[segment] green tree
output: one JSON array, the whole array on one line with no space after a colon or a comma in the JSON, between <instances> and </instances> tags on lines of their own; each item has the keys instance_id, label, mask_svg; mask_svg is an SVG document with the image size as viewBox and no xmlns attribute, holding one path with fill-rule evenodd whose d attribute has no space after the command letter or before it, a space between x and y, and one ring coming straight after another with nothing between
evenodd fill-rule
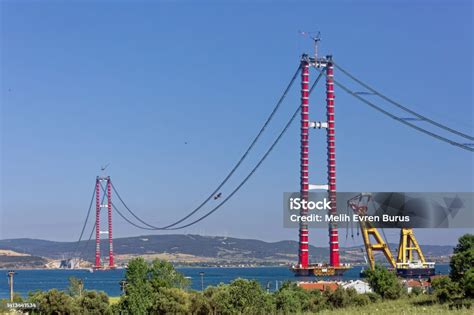
<instances>
[{"instance_id":1,"label":"green tree","mask_svg":"<svg viewBox=\"0 0 474 315\"><path fill-rule=\"evenodd\" d=\"M423 292L423 290L419 287L413 287L411 290L410 295L415 296L421 295Z\"/></svg>"},{"instance_id":2,"label":"green tree","mask_svg":"<svg viewBox=\"0 0 474 315\"><path fill-rule=\"evenodd\" d=\"M229 286L229 291L230 301L234 309L239 312L245 314L263 314L272 312L271 298L270 294L263 290L259 283L255 280L240 279L240 278L231 282Z\"/></svg>"},{"instance_id":3,"label":"green tree","mask_svg":"<svg viewBox=\"0 0 474 315\"><path fill-rule=\"evenodd\" d=\"M444 277L433 279L432 284L433 292L437 299L440 303L444 303L452 301L462 297L462 291L460 288L458 283L453 281L449 277Z\"/></svg>"},{"instance_id":4,"label":"green tree","mask_svg":"<svg viewBox=\"0 0 474 315\"><path fill-rule=\"evenodd\" d=\"M169 288L185 288L189 286L190 281L184 277L184 275L179 272L177 272L172 264L166 261L160 260L154 260L149 267L148 272L152 287L157 291L159 289L164 287Z\"/></svg>"},{"instance_id":5,"label":"green tree","mask_svg":"<svg viewBox=\"0 0 474 315\"><path fill-rule=\"evenodd\" d=\"M131 314L146 314L152 305L152 288L148 280L148 264L142 257L130 259L125 275L126 286L125 289L125 295L121 297L118 306L120 311L128 312Z\"/></svg>"},{"instance_id":6,"label":"green tree","mask_svg":"<svg viewBox=\"0 0 474 315\"><path fill-rule=\"evenodd\" d=\"M214 314L270 314L274 312L274 308L272 296L263 290L259 283L255 280L237 279L227 285L221 284L216 287L207 287L203 295L209 299L210 306Z\"/></svg>"},{"instance_id":7,"label":"green tree","mask_svg":"<svg viewBox=\"0 0 474 315\"><path fill-rule=\"evenodd\" d=\"M189 291L190 307L190 313L194 315L206 315L212 313L212 308L209 301L208 300L204 295L202 292L195 291L191 291L190 293Z\"/></svg>"},{"instance_id":8,"label":"green tree","mask_svg":"<svg viewBox=\"0 0 474 315\"><path fill-rule=\"evenodd\" d=\"M38 291L30 294L28 302L36 303L39 308L31 313L50 314L54 315L73 314L77 314L78 311L74 302L73 298L64 292L56 289L54 289L44 292Z\"/></svg>"},{"instance_id":9,"label":"green tree","mask_svg":"<svg viewBox=\"0 0 474 315\"><path fill-rule=\"evenodd\" d=\"M474 266L474 234L466 234L459 238L457 246L454 248L453 255L450 261L450 269L451 267L450 276L453 281L460 282L467 271Z\"/></svg>"},{"instance_id":10,"label":"green tree","mask_svg":"<svg viewBox=\"0 0 474 315\"><path fill-rule=\"evenodd\" d=\"M397 277L395 273L386 269L379 265L376 265L374 270L367 270L366 272L367 280L372 289L384 299L395 299L400 298L403 292L402 286Z\"/></svg>"},{"instance_id":11,"label":"green tree","mask_svg":"<svg viewBox=\"0 0 474 315\"><path fill-rule=\"evenodd\" d=\"M75 277L69 277L69 285L67 290L69 295L73 297L81 295L83 290L83 280Z\"/></svg>"},{"instance_id":12,"label":"green tree","mask_svg":"<svg viewBox=\"0 0 474 315\"><path fill-rule=\"evenodd\" d=\"M354 294L351 291L350 295L344 288L338 287L335 291L331 292L328 295L328 303L329 303L335 308L343 308L349 306L351 303L351 299Z\"/></svg>"},{"instance_id":13,"label":"green tree","mask_svg":"<svg viewBox=\"0 0 474 315\"><path fill-rule=\"evenodd\" d=\"M371 302L370 296L367 294L357 294L357 295L353 297L352 304L356 306L364 306L370 304Z\"/></svg>"},{"instance_id":14,"label":"green tree","mask_svg":"<svg viewBox=\"0 0 474 315\"><path fill-rule=\"evenodd\" d=\"M209 301L210 307L212 311L212 314L233 314L235 313L230 302L231 298L230 299L229 285L220 283L218 286L211 286L207 287L204 291L204 297Z\"/></svg>"},{"instance_id":15,"label":"green tree","mask_svg":"<svg viewBox=\"0 0 474 315\"><path fill-rule=\"evenodd\" d=\"M179 288L174 288L162 287L154 296L154 302L151 310L159 314L188 314L190 310L191 302L189 295L187 292Z\"/></svg>"},{"instance_id":16,"label":"green tree","mask_svg":"<svg viewBox=\"0 0 474 315\"><path fill-rule=\"evenodd\" d=\"M471 267L464 275L462 281L462 286L464 290L466 297L470 298L474 298L474 267Z\"/></svg>"},{"instance_id":17,"label":"green tree","mask_svg":"<svg viewBox=\"0 0 474 315\"><path fill-rule=\"evenodd\" d=\"M158 309L168 302L172 302L174 297L178 298L179 296L176 290L167 291L163 291L164 288L184 288L188 286L189 282L181 273L177 272L171 263L160 260L155 260L150 264L146 262L143 258L139 257L129 261L125 276L125 295L121 297L117 307L114 307L114 309L132 314L145 314L154 309ZM169 297L170 301L167 300Z\"/></svg>"},{"instance_id":18,"label":"green tree","mask_svg":"<svg viewBox=\"0 0 474 315\"><path fill-rule=\"evenodd\" d=\"M81 314L99 315L100 314L111 314L111 310L109 304L109 299L108 295L103 292L91 291L85 291L78 297L76 297L76 302L78 309Z\"/></svg>"},{"instance_id":19,"label":"green tree","mask_svg":"<svg viewBox=\"0 0 474 315\"><path fill-rule=\"evenodd\" d=\"M285 282L279 290L274 294L275 300L275 306L277 310L286 314L293 313L303 312L309 310L311 304L315 310L319 305L318 300L316 294L311 301L310 297L310 293L302 288L297 286L295 282Z\"/></svg>"},{"instance_id":20,"label":"green tree","mask_svg":"<svg viewBox=\"0 0 474 315\"><path fill-rule=\"evenodd\" d=\"M148 263L141 257L137 257L139 258L134 258L129 261L127 267L125 275L125 279L128 286L136 286L142 284L148 280Z\"/></svg>"},{"instance_id":21,"label":"green tree","mask_svg":"<svg viewBox=\"0 0 474 315\"><path fill-rule=\"evenodd\" d=\"M377 294L373 292L368 292L363 294L361 294L367 296L367 299L368 297L371 303L375 303L380 301L380 295Z\"/></svg>"},{"instance_id":22,"label":"green tree","mask_svg":"<svg viewBox=\"0 0 474 315\"><path fill-rule=\"evenodd\" d=\"M319 312L321 311L329 308L327 300L328 300L328 296L320 291L318 290L312 290L308 292L310 296L309 301L308 310L312 312Z\"/></svg>"}]
</instances>

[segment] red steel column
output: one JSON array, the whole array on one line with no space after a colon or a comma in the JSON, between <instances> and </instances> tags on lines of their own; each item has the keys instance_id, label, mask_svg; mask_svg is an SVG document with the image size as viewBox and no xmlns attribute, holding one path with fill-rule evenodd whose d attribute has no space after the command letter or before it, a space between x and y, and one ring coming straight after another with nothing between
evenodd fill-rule
<instances>
[{"instance_id":1,"label":"red steel column","mask_svg":"<svg viewBox=\"0 0 474 315\"><path fill-rule=\"evenodd\" d=\"M328 192L331 203L331 213L336 213L336 165L335 142L335 128L334 105L334 86L333 77L334 67L331 61L332 57L328 55L328 61L326 69L326 86L327 118L328 126L327 131L328 177L328 184L329 188ZM329 225L330 255L330 265L336 267L340 265L339 260L338 231L336 222Z\"/></svg>"},{"instance_id":2,"label":"red steel column","mask_svg":"<svg viewBox=\"0 0 474 315\"><path fill-rule=\"evenodd\" d=\"M107 201L108 215L108 227L109 247L109 268L114 268L114 260L113 247L112 226L112 211L111 190L111 182L110 177L111 176L107 177L107 197L108 203Z\"/></svg>"},{"instance_id":3,"label":"red steel column","mask_svg":"<svg viewBox=\"0 0 474 315\"><path fill-rule=\"evenodd\" d=\"M308 171L308 157L309 135L308 129L309 125L309 64L307 60L307 56L303 54L301 64L301 129L300 142L301 140L300 149L300 197L303 201L308 199L309 180ZM304 222L300 222L299 229L299 263L300 267L304 268L308 267L308 225ZM300 211L300 215L307 215L308 210L302 208Z\"/></svg>"},{"instance_id":4,"label":"red steel column","mask_svg":"<svg viewBox=\"0 0 474 315\"><path fill-rule=\"evenodd\" d=\"M100 256L100 209L100 181L98 177L97 176L96 183L96 228L95 226L96 232L96 243L95 264L95 268L99 268L101 267Z\"/></svg>"}]
</instances>

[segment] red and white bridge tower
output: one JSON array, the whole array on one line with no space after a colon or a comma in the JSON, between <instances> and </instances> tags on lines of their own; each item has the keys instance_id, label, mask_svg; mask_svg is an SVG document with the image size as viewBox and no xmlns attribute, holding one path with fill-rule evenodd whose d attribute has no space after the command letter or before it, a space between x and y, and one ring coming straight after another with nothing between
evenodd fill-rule
<instances>
[{"instance_id":1,"label":"red and white bridge tower","mask_svg":"<svg viewBox=\"0 0 474 315\"><path fill-rule=\"evenodd\" d=\"M113 247L112 220L112 211L111 188L111 181L110 176L97 176L96 181L95 195L96 199L96 217L95 230L96 238L95 261L94 269L111 269L115 268L114 259ZM107 267L101 264L101 234L108 234L109 250L109 263ZM100 224L101 210L103 209L107 209L108 226L108 230L102 231L100 229ZM106 199L106 203L102 202ZM105 183L105 189L103 184L103 183Z\"/></svg>"},{"instance_id":2,"label":"red and white bridge tower","mask_svg":"<svg viewBox=\"0 0 474 315\"><path fill-rule=\"evenodd\" d=\"M309 192L313 190L327 191L329 200L331 201L331 209L330 213L336 213L336 172L335 129L335 119L334 68L331 55L324 58L311 58L303 54L301 61L301 112L300 135L300 198L304 200L308 200ZM299 242L298 265L291 267L295 274L305 276L310 275L323 276L340 275L350 268L349 265L340 265L339 256L338 228L336 223L329 224L329 239L330 259L329 264L309 264L309 233L308 224L305 222L300 222L299 231ZM326 129L327 173L327 184L309 184L309 129ZM309 116L309 70L311 66L317 68L322 71L326 78L326 121L310 121ZM308 214L308 210L303 208L300 211L300 215L304 216Z\"/></svg>"}]
</instances>

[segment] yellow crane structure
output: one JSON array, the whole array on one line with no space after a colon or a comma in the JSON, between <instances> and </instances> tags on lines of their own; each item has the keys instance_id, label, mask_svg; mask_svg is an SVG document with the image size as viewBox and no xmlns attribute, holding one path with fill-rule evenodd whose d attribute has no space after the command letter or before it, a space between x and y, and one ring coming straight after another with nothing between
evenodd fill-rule
<instances>
[{"instance_id":1,"label":"yellow crane structure","mask_svg":"<svg viewBox=\"0 0 474 315\"><path fill-rule=\"evenodd\" d=\"M392 268L396 270L397 275L405 277L424 277L434 275L435 271L435 264L432 262L427 262L416 239L412 228L402 228L400 232L400 239L398 249L397 261L395 260L389 247L376 228L369 221L359 220L359 223L366 252L369 266L373 270L375 267L375 261L374 252L382 252ZM355 214L362 217L367 215L368 207L373 195L366 193L362 193L348 200L348 207L352 209ZM415 259L415 252L417 257L419 259Z\"/></svg>"}]
</instances>

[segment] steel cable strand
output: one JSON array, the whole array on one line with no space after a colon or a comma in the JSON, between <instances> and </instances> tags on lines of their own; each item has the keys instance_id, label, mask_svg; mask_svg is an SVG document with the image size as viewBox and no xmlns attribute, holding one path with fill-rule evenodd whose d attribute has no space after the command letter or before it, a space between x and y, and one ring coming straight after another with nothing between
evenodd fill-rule
<instances>
[{"instance_id":1,"label":"steel cable strand","mask_svg":"<svg viewBox=\"0 0 474 315\"><path fill-rule=\"evenodd\" d=\"M76 244L74 252L73 252L75 257L75 253L76 254L79 247L80 242L82 239L83 234L87 225L88 220L89 218L93 203L95 194L95 184L94 187L90 203L87 213L86 218L83 225L79 238Z\"/></svg>"},{"instance_id":2,"label":"steel cable strand","mask_svg":"<svg viewBox=\"0 0 474 315\"><path fill-rule=\"evenodd\" d=\"M358 99L374 109L388 116L393 119L414 129L430 136L439 140L461 148L468 151L474 152L474 148L469 147L469 146L449 139L432 132L420 127L406 121L394 115L371 102L357 94L353 91L348 88L338 81L333 79L334 83L342 89L347 93ZM321 73L325 74L318 69L317 70Z\"/></svg>"},{"instance_id":3,"label":"steel cable strand","mask_svg":"<svg viewBox=\"0 0 474 315\"><path fill-rule=\"evenodd\" d=\"M473 141L474 137L466 134L435 121L410 109L395 101L391 99L385 95L374 89L367 84L362 81L351 74L346 70L341 67L333 61L334 66L343 73L376 95L399 108L433 125L452 133Z\"/></svg>"},{"instance_id":4,"label":"steel cable strand","mask_svg":"<svg viewBox=\"0 0 474 315\"><path fill-rule=\"evenodd\" d=\"M300 110L301 106L299 106L290 119L287 123L282 131L264 155L253 169L241 183L237 187L237 188L218 205L207 213L198 219L188 224L178 227L171 227L177 225L177 224L170 225L166 227L161 228L153 226L140 219L138 220L152 228L143 227L133 223L129 220L117 209L113 203L112 204L114 208L119 214L121 217L134 226L141 229L152 230L176 230L185 228L195 224L201 221L216 211L228 201L248 180L255 172L267 157L285 133L293 121ZM323 75L320 73L310 89L309 94L312 92ZM126 208L134 217L138 219L138 218L128 206L124 203L122 199L114 189L122 203ZM113 183L112 184L112 188L114 188ZM181 222L184 220L180 220Z\"/></svg>"}]
</instances>

